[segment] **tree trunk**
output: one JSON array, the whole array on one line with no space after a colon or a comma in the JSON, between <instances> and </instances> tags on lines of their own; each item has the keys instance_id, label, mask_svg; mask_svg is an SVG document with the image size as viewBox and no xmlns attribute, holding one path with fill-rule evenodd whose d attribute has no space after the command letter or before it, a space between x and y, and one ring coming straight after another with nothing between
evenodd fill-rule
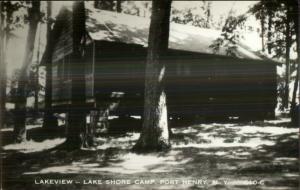
<instances>
[{"instance_id":1,"label":"tree trunk","mask_svg":"<svg viewBox=\"0 0 300 190\"><path fill-rule=\"evenodd\" d=\"M29 21L29 29L26 43L24 60L23 62L19 80L18 79L17 99L15 109L16 114L15 123L14 129L15 139L17 142L21 142L26 140L26 130L25 126L26 114L27 84L28 80L28 71L27 73L28 68L32 62L34 46L36 35L37 28L40 18L40 1L32 1L32 7L28 9Z\"/></svg>"},{"instance_id":2,"label":"tree trunk","mask_svg":"<svg viewBox=\"0 0 300 190\"><path fill-rule=\"evenodd\" d=\"M268 54L271 54L272 52L272 47L271 43L272 39L272 28L273 22L272 18L273 16L271 11L269 9L268 14L268 44L267 46L268 50Z\"/></svg>"},{"instance_id":3,"label":"tree trunk","mask_svg":"<svg viewBox=\"0 0 300 190\"><path fill-rule=\"evenodd\" d=\"M290 24L290 11L288 6L287 8L287 17L285 25L286 25L286 40L285 38L286 43L285 62L286 66L285 81L285 87L284 94L283 107L287 109L289 106L289 91L290 73L290 51L291 41Z\"/></svg>"},{"instance_id":4,"label":"tree trunk","mask_svg":"<svg viewBox=\"0 0 300 190\"><path fill-rule=\"evenodd\" d=\"M43 123L43 128L49 130L58 126L58 122L56 117L54 117L52 107L52 52L51 54L52 50L51 28L52 20L51 22L52 10L52 3L51 1L47 1L47 44L46 51L47 55L46 68L46 77L45 96L45 105Z\"/></svg>"},{"instance_id":5,"label":"tree trunk","mask_svg":"<svg viewBox=\"0 0 300 190\"><path fill-rule=\"evenodd\" d=\"M5 31L6 25L6 20L3 14L0 14L0 58L0 128L2 128L5 124L5 116L6 108L5 110L6 96L6 55L5 51L6 49L6 38L7 36ZM3 2L0 2L0 13L3 13L4 11Z\"/></svg>"},{"instance_id":6,"label":"tree trunk","mask_svg":"<svg viewBox=\"0 0 300 190\"><path fill-rule=\"evenodd\" d=\"M81 47L81 43L84 38L85 32L85 16L84 1L78 1L73 3L73 45L72 64L70 64L72 85L71 86L71 99L72 103L69 109L68 114L68 124L67 129L68 127L67 139L66 143L69 149L76 149L81 147L85 144L84 139L86 123L86 111L84 107L85 101L85 70L84 60L82 56Z\"/></svg>"},{"instance_id":7,"label":"tree trunk","mask_svg":"<svg viewBox=\"0 0 300 190\"><path fill-rule=\"evenodd\" d=\"M297 52L297 63L298 61L297 68L297 73L293 91L293 95L292 100L290 113L292 121L292 125L299 126L300 118L299 119L300 109L300 90L299 88L298 101L298 107L296 104L296 99L298 87L298 85L300 89L300 83L299 79L300 71L300 38L299 34L300 30L300 0L298 0L297 3L297 7L295 12L297 12L297 13L294 18L296 36Z\"/></svg>"},{"instance_id":8,"label":"tree trunk","mask_svg":"<svg viewBox=\"0 0 300 190\"><path fill-rule=\"evenodd\" d=\"M116 11L120 13L122 12L122 4L121 6L122 2L121 0L117 0L116 5Z\"/></svg>"},{"instance_id":9,"label":"tree trunk","mask_svg":"<svg viewBox=\"0 0 300 190\"><path fill-rule=\"evenodd\" d=\"M41 27L39 27L38 44L37 51L37 55L36 60L37 58L36 64L35 77L34 98L34 108L35 116L38 117L39 113L39 109L38 105L39 99L39 70L40 54L40 48L41 38L40 40L41 36Z\"/></svg>"},{"instance_id":10,"label":"tree trunk","mask_svg":"<svg viewBox=\"0 0 300 190\"><path fill-rule=\"evenodd\" d=\"M145 75L144 108L144 119L142 131L139 139L137 143L134 147L134 150L139 151L158 151L170 148L168 125L166 95L164 90L165 70L166 68L161 57L166 54L168 47L170 16L171 4L171 0L153 0L152 7L152 14L149 32L148 51Z\"/></svg>"},{"instance_id":11,"label":"tree trunk","mask_svg":"<svg viewBox=\"0 0 300 190\"><path fill-rule=\"evenodd\" d=\"M39 65L36 66L35 80L34 95L34 111L36 116L38 116L39 109L38 105L39 99Z\"/></svg>"},{"instance_id":12,"label":"tree trunk","mask_svg":"<svg viewBox=\"0 0 300 190\"><path fill-rule=\"evenodd\" d=\"M206 12L207 10L206 17L206 24L205 22L206 28L210 28L210 24L211 14L211 2L207 2L207 5L206 10L207 8Z\"/></svg>"},{"instance_id":13,"label":"tree trunk","mask_svg":"<svg viewBox=\"0 0 300 190\"><path fill-rule=\"evenodd\" d=\"M300 0L296 1L299 3L297 3L298 5L297 24L296 28L297 26L297 33L296 31L297 37L297 44L298 42L297 46L298 60L298 68L297 70L298 74L299 77L300 73L300 35L299 37L300 33L299 35L300 29ZM300 91L299 89L298 100L298 108L300 108ZM300 82L298 79L298 84L300 87ZM299 118L299 115L298 116Z\"/></svg>"},{"instance_id":14,"label":"tree trunk","mask_svg":"<svg viewBox=\"0 0 300 190\"><path fill-rule=\"evenodd\" d=\"M265 42L264 38L265 32L265 16L263 10L261 10L261 20L260 18L261 26L261 38L262 52L266 51L265 50Z\"/></svg>"},{"instance_id":15,"label":"tree trunk","mask_svg":"<svg viewBox=\"0 0 300 190\"><path fill-rule=\"evenodd\" d=\"M298 62L298 66L297 73L298 71L298 76L300 76L300 33L299 35L300 29L300 17L299 19L300 15L300 0L298 0L297 3L298 7L297 5L298 11L295 11L298 13L296 17L297 17L296 22L297 23L296 26L297 30L296 28L297 46ZM299 112L298 113L300 112L300 91L299 89L298 99L299 105L298 103L298 108ZM300 82L298 80L298 82L300 86ZM300 115L296 116L299 117L299 116Z\"/></svg>"},{"instance_id":16,"label":"tree trunk","mask_svg":"<svg viewBox=\"0 0 300 190\"><path fill-rule=\"evenodd\" d=\"M292 101L291 104L290 115L293 115L294 110L296 107L296 99L298 87L299 79L299 72L297 72L296 75L296 77L293 89Z\"/></svg>"}]
</instances>

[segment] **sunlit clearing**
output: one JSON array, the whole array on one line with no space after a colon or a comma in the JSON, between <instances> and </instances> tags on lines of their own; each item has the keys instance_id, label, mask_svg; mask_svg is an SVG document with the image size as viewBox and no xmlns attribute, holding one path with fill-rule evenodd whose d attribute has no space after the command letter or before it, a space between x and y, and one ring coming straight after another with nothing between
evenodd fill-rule
<instances>
[{"instance_id":1,"label":"sunlit clearing","mask_svg":"<svg viewBox=\"0 0 300 190\"><path fill-rule=\"evenodd\" d=\"M25 153L37 152L49 149L55 147L60 144L62 144L65 140L65 138L55 138L57 139L50 140L46 140L42 142L36 142L31 140L18 144L13 144L7 145L2 148L5 150L13 150Z\"/></svg>"},{"instance_id":2,"label":"sunlit clearing","mask_svg":"<svg viewBox=\"0 0 300 190\"><path fill-rule=\"evenodd\" d=\"M149 154L145 155L141 155L133 153L129 153L119 156L121 160L118 163L116 160L110 159L111 163L107 166L101 166L101 160L95 163L75 162L69 165L45 168L37 172L27 172L23 174L34 174L57 173L82 173L97 174L100 172L108 172L124 174L131 174L143 172L151 172L156 173L167 172L171 172L175 165L185 164L193 158L185 158L178 156L179 151L170 151L167 155L161 156L157 153Z\"/></svg>"}]
</instances>

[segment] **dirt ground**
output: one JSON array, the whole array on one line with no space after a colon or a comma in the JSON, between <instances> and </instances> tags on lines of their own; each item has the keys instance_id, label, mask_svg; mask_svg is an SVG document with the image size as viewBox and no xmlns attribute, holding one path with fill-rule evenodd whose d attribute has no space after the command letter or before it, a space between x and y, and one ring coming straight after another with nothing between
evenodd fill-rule
<instances>
[{"instance_id":1,"label":"dirt ground","mask_svg":"<svg viewBox=\"0 0 300 190\"><path fill-rule=\"evenodd\" d=\"M192 189L223 189L234 190L238 189L275 190L299 189L299 144L298 140L299 129L288 127L289 119L285 118L280 119L267 121L238 123L214 123L191 125L187 127L177 127L172 129L173 133L171 142L172 146L171 150L163 153L137 154L130 152L139 136L138 132L115 133L105 134L97 137L97 146L92 149L83 149L75 151L66 151L56 148L65 141L63 125L46 134L39 125L33 125L27 126L28 132L28 141L21 144L14 144L12 140L12 129L1 129L2 145L1 149L3 189L110 189ZM118 125L122 128L122 121Z\"/></svg>"}]
</instances>

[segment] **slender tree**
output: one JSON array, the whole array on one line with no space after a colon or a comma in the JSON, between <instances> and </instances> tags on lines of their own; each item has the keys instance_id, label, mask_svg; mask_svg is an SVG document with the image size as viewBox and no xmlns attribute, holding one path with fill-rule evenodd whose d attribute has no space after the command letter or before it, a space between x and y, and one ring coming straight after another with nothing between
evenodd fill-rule
<instances>
[{"instance_id":1,"label":"slender tree","mask_svg":"<svg viewBox=\"0 0 300 190\"><path fill-rule=\"evenodd\" d=\"M300 71L300 33L299 35L300 27L300 0L295 1L296 5L292 6L293 10L296 14L293 18L295 26L296 39L297 49L297 56L298 54L297 61L297 72L293 90L293 94L292 98L290 114L292 119L292 124L296 126L299 126L300 118L299 119L300 109L300 91L299 89L298 100L298 104L297 106L296 101L297 91L299 87L300 89L300 83L299 79Z\"/></svg>"},{"instance_id":2,"label":"slender tree","mask_svg":"<svg viewBox=\"0 0 300 190\"><path fill-rule=\"evenodd\" d=\"M268 54L271 54L272 52L272 47L271 43L272 39L272 32L273 20L273 16L274 14L271 8L270 3L267 3L267 4L269 8L267 9L268 23L268 27L267 40L268 40L267 44Z\"/></svg>"},{"instance_id":3,"label":"slender tree","mask_svg":"<svg viewBox=\"0 0 300 190\"><path fill-rule=\"evenodd\" d=\"M291 27L290 29L291 21L291 10L289 4L287 4L286 11L285 28L286 28L285 33L285 47L285 62L286 66L285 81L285 86L283 106L284 108L288 108L289 104L289 92L290 74L290 57L291 39L291 31L290 33Z\"/></svg>"},{"instance_id":4,"label":"slender tree","mask_svg":"<svg viewBox=\"0 0 300 190\"><path fill-rule=\"evenodd\" d=\"M162 59L162 57L166 54L168 47L169 31L171 0L153 0L152 5L152 12L148 42L148 51L145 74L144 109L144 119L142 131L139 139L137 143L134 147L134 150L139 151L158 151L170 148L168 125L166 96L164 88L165 73L166 67Z\"/></svg>"},{"instance_id":5,"label":"slender tree","mask_svg":"<svg viewBox=\"0 0 300 190\"><path fill-rule=\"evenodd\" d=\"M297 3L298 6L296 7L298 8L297 15L297 21L296 19L297 24L296 26L297 30L296 34L298 37L297 36L297 41L298 45L297 43L298 59L298 68L297 66L298 77L300 74L300 35L299 37L300 33L299 35L300 29L300 0L298 0ZM300 91L299 89L298 101L299 105L298 106L298 111L300 107ZM298 81L295 81L299 83L299 87L300 85L299 79ZM297 116L298 118L299 121L299 115ZM299 111L298 112L299 114Z\"/></svg>"},{"instance_id":6,"label":"slender tree","mask_svg":"<svg viewBox=\"0 0 300 190\"><path fill-rule=\"evenodd\" d=\"M211 2L207 2L206 6L204 7L206 19L205 28L210 28L211 26Z\"/></svg>"},{"instance_id":7,"label":"slender tree","mask_svg":"<svg viewBox=\"0 0 300 190\"><path fill-rule=\"evenodd\" d=\"M1 129L4 125L5 113L6 92L6 62L5 58L6 40L6 34L5 30L6 26L6 21L4 11L4 7L3 2L0 2L0 46L0 127Z\"/></svg>"},{"instance_id":8,"label":"slender tree","mask_svg":"<svg viewBox=\"0 0 300 190\"><path fill-rule=\"evenodd\" d=\"M45 105L43 123L43 128L46 129L50 130L51 128L55 128L58 124L57 119L54 117L52 109L52 52L52 45L54 45L50 42L52 41L51 37L52 13L52 3L51 1L47 1L47 36L46 55L46 76L45 95Z\"/></svg>"},{"instance_id":9,"label":"slender tree","mask_svg":"<svg viewBox=\"0 0 300 190\"><path fill-rule=\"evenodd\" d=\"M39 23L41 14L40 13L40 1L32 1L31 6L28 10L29 29L26 42L25 53L23 62L20 75L18 82L17 97L15 108L15 124L14 129L15 139L17 142L21 142L26 140L26 129L25 125L26 115L26 107L27 91L27 87L28 73L27 71L29 67L32 62L34 47L37 29L38 23Z\"/></svg>"},{"instance_id":10,"label":"slender tree","mask_svg":"<svg viewBox=\"0 0 300 190\"><path fill-rule=\"evenodd\" d=\"M263 10L261 10L260 20L261 28L261 40L262 52L266 51L265 50L265 41L264 37L265 33L265 15Z\"/></svg>"},{"instance_id":11,"label":"slender tree","mask_svg":"<svg viewBox=\"0 0 300 190\"><path fill-rule=\"evenodd\" d=\"M0 4L0 41L1 39L0 46L0 127L4 126L5 124L5 118L6 110L5 106L6 102L6 98L7 76L7 67L6 52L9 41L10 40L11 32L15 26L12 26L18 24L13 18L13 13L18 10L21 6L20 3L14 4L12 2L6 1L1 1Z\"/></svg>"},{"instance_id":12,"label":"slender tree","mask_svg":"<svg viewBox=\"0 0 300 190\"><path fill-rule=\"evenodd\" d=\"M40 88L39 81L39 70L40 72L39 68L40 56L40 51L41 47L40 49L41 39L41 27L39 27L38 44L36 58L35 71L34 80L35 78L34 87L34 110L37 117L38 115L39 109L38 105L39 99L39 92Z\"/></svg>"}]
</instances>

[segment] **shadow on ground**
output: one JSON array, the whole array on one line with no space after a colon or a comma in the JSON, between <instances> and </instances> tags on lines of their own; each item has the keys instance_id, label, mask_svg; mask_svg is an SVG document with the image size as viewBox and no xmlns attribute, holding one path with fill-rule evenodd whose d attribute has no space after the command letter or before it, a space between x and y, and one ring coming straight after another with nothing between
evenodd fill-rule
<instances>
[{"instance_id":1,"label":"shadow on ground","mask_svg":"<svg viewBox=\"0 0 300 190\"><path fill-rule=\"evenodd\" d=\"M73 151L66 151L56 148L65 141L62 135L63 127L58 130L49 138L45 139L45 135L39 135L41 128L30 129L29 136L33 144L14 145L7 142L3 147L2 159L3 165L4 189L259 189L264 190L283 189L298 189L298 180L299 176L298 167L298 128L287 128L286 120L272 120L274 121L235 123L216 123L193 125L173 129L172 148L169 152L146 154L136 154L129 151L140 135L134 130L97 136L97 146L92 149L84 149ZM46 179L72 179L72 184L67 185L45 184L36 184ZM96 184L86 184L89 180L98 180ZM121 127L125 123L115 122Z\"/></svg>"}]
</instances>

